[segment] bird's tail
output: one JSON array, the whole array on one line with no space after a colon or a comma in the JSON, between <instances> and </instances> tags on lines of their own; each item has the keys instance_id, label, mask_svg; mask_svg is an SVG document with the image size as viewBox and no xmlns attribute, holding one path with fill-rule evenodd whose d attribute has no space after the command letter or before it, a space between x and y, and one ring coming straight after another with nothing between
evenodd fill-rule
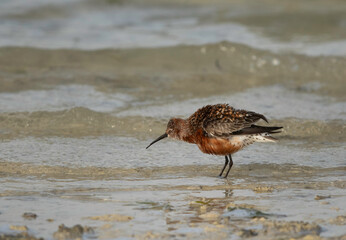
<instances>
[{"instance_id":1,"label":"bird's tail","mask_svg":"<svg viewBox=\"0 0 346 240\"><path fill-rule=\"evenodd\" d=\"M282 132L279 130L283 128L284 127L269 127L253 125L251 127L245 128L239 131L233 133L233 135L254 135L255 141L258 142L275 142L278 140L270 135L272 134L278 133Z\"/></svg>"},{"instance_id":2,"label":"bird's tail","mask_svg":"<svg viewBox=\"0 0 346 240\"><path fill-rule=\"evenodd\" d=\"M262 133L260 134L255 134L255 141L258 142L275 142L279 140L273 137L268 133Z\"/></svg>"}]
</instances>

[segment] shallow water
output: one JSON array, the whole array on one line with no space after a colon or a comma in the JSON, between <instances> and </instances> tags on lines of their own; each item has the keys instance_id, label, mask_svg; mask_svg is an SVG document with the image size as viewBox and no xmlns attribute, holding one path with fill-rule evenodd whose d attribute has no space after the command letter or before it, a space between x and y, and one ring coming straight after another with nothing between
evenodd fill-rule
<instances>
[{"instance_id":1,"label":"shallow water","mask_svg":"<svg viewBox=\"0 0 346 240\"><path fill-rule=\"evenodd\" d=\"M219 1L212 6L205 2L192 1L188 6L181 2L149 1L146 6L135 1L129 3L108 1L98 5L91 1L37 1L18 7L19 1L6 1L0 11L0 67L0 233L17 234L13 227L27 225L29 234L51 240L61 223L71 227L77 224L94 227L94 234L83 234L83 239L238 239L251 236L257 239L297 238L309 235L325 237L345 237L346 139L346 106L345 13L346 5L338 2L338 8L324 1L316 1L314 7L307 1L244 3ZM223 157L202 154L195 145L166 139L145 150L148 144L163 133L170 117L187 117L204 104L224 103L265 114L272 125L284 126L276 144L257 143L233 155L234 165L227 180L216 177L225 162ZM38 214L36 219L29 220L21 217L26 211ZM297 22L277 21L281 19L302 19L302 28L295 28Z\"/></svg>"},{"instance_id":2,"label":"shallow water","mask_svg":"<svg viewBox=\"0 0 346 240\"><path fill-rule=\"evenodd\" d=\"M189 4L174 4L164 1L147 1L146 5L131 1L125 4L121 1L60 1L31 1L25 4L18 0L4 2L0 16L3 20L0 26L2 37L0 41L0 46L29 46L42 48L76 48L89 49L112 48L155 47L169 46L181 44L190 44L197 45L227 41L245 44L257 48L275 51L294 51L311 55L337 55L342 56L346 54L345 28L345 4L335 1L317 1L312 9L310 1L285 1L281 3L274 1L247 2L242 4L237 2L230 3L222 1L213 4L195 1Z\"/></svg>"}]
</instances>

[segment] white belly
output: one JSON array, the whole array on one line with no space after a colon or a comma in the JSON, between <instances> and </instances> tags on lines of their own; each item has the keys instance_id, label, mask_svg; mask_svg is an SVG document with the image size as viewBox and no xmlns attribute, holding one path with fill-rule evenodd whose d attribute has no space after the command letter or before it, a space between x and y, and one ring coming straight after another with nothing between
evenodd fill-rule
<instances>
[{"instance_id":1,"label":"white belly","mask_svg":"<svg viewBox=\"0 0 346 240\"><path fill-rule=\"evenodd\" d=\"M236 135L229 138L230 141L234 144L242 148L255 142L276 142L276 140L267 133L261 133L261 134L243 135Z\"/></svg>"}]
</instances>

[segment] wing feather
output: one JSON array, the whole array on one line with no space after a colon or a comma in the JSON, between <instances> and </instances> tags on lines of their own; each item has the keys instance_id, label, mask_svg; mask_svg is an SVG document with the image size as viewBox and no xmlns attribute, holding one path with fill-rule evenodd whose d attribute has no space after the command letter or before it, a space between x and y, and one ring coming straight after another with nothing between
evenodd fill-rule
<instances>
[{"instance_id":1,"label":"wing feather","mask_svg":"<svg viewBox=\"0 0 346 240\"><path fill-rule=\"evenodd\" d=\"M259 120L262 119L267 122L268 122L266 118L261 114L250 111L243 110L239 110L235 109L227 104L216 104L218 105L213 105L207 110L209 110L204 119L202 123L203 130L205 131L207 135L215 137L227 137L240 130L249 127Z\"/></svg>"}]
</instances>

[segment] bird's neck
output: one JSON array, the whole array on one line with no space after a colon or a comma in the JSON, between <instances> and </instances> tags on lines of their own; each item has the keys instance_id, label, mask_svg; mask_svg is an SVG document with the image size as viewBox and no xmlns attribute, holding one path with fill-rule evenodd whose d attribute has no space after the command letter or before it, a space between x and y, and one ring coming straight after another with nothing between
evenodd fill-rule
<instances>
[{"instance_id":1,"label":"bird's neck","mask_svg":"<svg viewBox=\"0 0 346 240\"><path fill-rule=\"evenodd\" d=\"M192 134L188 120L182 119L178 119L179 123L179 129L177 133L177 138L180 140L191 143L195 143L194 139L192 135Z\"/></svg>"}]
</instances>

